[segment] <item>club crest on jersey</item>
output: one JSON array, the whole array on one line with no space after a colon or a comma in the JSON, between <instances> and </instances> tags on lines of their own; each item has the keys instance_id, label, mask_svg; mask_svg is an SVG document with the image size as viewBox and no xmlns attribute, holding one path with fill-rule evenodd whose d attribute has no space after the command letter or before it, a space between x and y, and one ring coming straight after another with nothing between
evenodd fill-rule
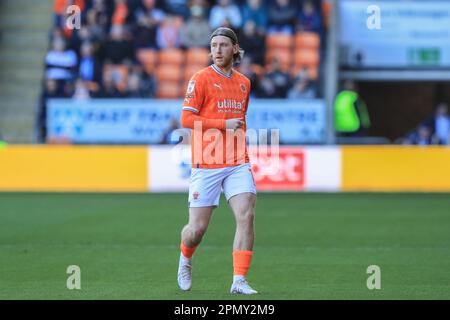
<instances>
[{"instance_id":1,"label":"club crest on jersey","mask_svg":"<svg viewBox=\"0 0 450 320\"><path fill-rule=\"evenodd\" d=\"M240 88L242 92L246 93L247 90L245 85L244 84L240 84Z\"/></svg>"},{"instance_id":2,"label":"club crest on jersey","mask_svg":"<svg viewBox=\"0 0 450 320\"><path fill-rule=\"evenodd\" d=\"M190 94L194 91L195 85L196 80L195 82L195 80L191 80L188 85L187 92L189 94Z\"/></svg>"}]
</instances>

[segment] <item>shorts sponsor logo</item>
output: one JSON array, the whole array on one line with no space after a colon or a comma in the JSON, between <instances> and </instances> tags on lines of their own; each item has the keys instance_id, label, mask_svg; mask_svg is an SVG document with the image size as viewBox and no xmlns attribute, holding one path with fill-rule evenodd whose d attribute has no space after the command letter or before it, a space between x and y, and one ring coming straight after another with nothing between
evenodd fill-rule
<instances>
[{"instance_id":1,"label":"shorts sponsor logo","mask_svg":"<svg viewBox=\"0 0 450 320\"><path fill-rule=\"evenodd\" d=\"M194 200L198 200L198 199L200 195L200 193L198 192L194 192L193 194L193 198Z\"/></svg>"}]
</instances>

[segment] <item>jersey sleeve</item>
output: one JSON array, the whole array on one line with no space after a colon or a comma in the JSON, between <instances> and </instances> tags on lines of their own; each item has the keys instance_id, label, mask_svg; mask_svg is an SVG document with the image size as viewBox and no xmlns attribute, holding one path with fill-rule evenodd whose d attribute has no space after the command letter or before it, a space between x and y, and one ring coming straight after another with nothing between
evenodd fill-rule
<instances>
[{"instance_id":1,"label":"jersey sleeve","mask_svg":"<svg viewBox=\"0 0 450 320\"><path fill-rule=\"evenodd\" d=\"M191 111L198 114L201 110L205 99L205 87L204 83L203 78L199 73L195 73L190 80L188 84L184 100L182 109L187 111Z\"/></svg>"},{"instance_id":2,"label":"jersey sleeve","mask_svg":"<svg viewBox=\"0 0 450 320\"><path fill-rule=\"evenodd\" d=\"M246 103L245 107L244 111L245 110L244 114L246 115L248 111L249 102L250 98L251 86L251 82L249 81L247 81L247 85L248 89L247 90Z\"/></svg>"}]
</instances>

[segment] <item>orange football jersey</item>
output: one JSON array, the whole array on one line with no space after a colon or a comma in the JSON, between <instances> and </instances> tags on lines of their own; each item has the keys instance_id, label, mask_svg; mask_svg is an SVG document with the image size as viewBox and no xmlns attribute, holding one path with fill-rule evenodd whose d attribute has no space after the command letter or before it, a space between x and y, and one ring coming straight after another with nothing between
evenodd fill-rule
<instances>
[{"instance_id":1,"label":"orange football jersey","mask_svg":"<svg viewBox=\"0 0 450 320\"><path fill-rule=\"evenodd\" d=\"M197 168L218 168L234 166L249 162L245 136L246 132L245 118L249 103L250 85L249 79L242 74L233 69L228 76L213 64L194 74L189 82L183 104L183 112L191 112L199 116L194 123L192 134L192 167ZM236 130L225 129L225 119L242 118L244 124L241 128ZM209 129L207 123L213 126ZM203 121L197 119L204 119Z\"/></svg>"}]
</instances>

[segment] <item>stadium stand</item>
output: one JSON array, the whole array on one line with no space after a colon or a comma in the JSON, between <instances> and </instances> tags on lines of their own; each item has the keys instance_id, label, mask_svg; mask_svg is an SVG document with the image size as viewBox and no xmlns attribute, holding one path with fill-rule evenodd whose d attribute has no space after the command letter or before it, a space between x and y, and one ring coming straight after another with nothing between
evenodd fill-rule
<instances>
[{"instance_id":1,"label":"stadium stand","mask_svg":"<svg viewBox=\"0 0 450 320\"><path fill-rule=\"evenodd\" d=\"M327 17L321 14L322 10L330 10L326 2L306 0L300 1L223 0L211 2L202 0L180 1L132 0L54 0L54 10L53 27L50 33L49 51L62 40L66 47L58 49L61 56L71 56L75 52L77 59L76 68L67 65L59 66L68 78L58 78L52 85L57 87L48 94L48 77L44 79L40 113L41 127L41 140L45 138L45 98L54 96L70 98L78 96L81 89L85 98L123 98L140 96L162 98L182 98L189 78L196 72L210 63L208 41L201 41L200 37L219 25L233 27L242 39L242 46L245 51L248 46L247 66L237 67L252 79L252 97L271 98L286 97L288 91L295 88L301 88L305 85L315 92L303 96L316 97L319 91L322 45ZM69 30L65 23L65 8L73 3L81 8L81 29ZM283 28L284 19L277 19L288 8L293 9L288 22L291 34ZM283 79L283 86L270 93L271 81L277 82L278 77ZM147 83L146 88L152 89L151 93L143 95L142 81ZM46 74L53 66L46 64ZM130 77L132 69L137 71ZM299 82L301 77L308 78Z\"/></svg>"}]
</instances>

